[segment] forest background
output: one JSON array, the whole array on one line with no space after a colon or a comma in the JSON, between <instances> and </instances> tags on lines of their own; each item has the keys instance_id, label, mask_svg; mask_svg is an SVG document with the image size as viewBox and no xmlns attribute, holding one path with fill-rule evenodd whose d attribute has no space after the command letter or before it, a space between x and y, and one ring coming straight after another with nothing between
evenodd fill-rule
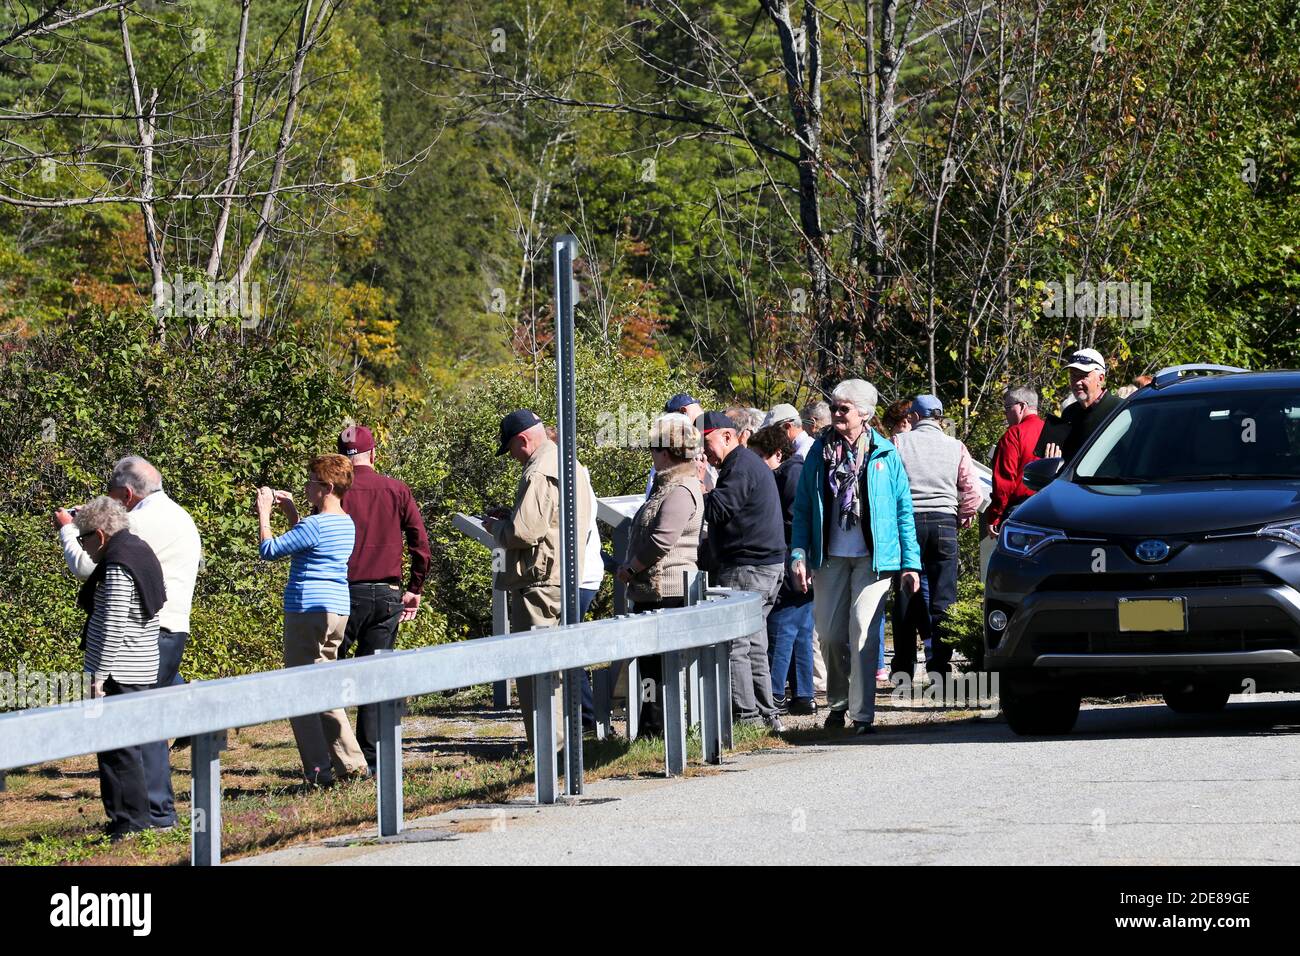
<instances>
[{"instance_id":1,"label":"forest background","mask_svg":"<svg viewBox=\"0 0 1300 956\"><path fill-rule=\"evenodd\" d=\"M489 555L451 530L450 515L510 499L516 471L492 455L500 415L525 405L554 420L550 238L566 231L579 238L579 450L602 496L644 488L646 453L599 440L597 422L651 416L674 391L759 407L818 398L841 377L867 377L887 400L934 391L976 457L986 460L1002 428L1001 393L1014 384L1038 387L1050 409L1064 396L1063 354L1086 345L1108 356L1113 385L1169 365L1200 360L1257 368L1293 366L1300 335L1300 11L1282 0L790 2L355 0L207 0L58 3L1 1L0 17L0 669L77 669L80 617L49 519L53 509L100 492L113 459L146 454L199 524L205 549L185 674L200 679L278 666L280 567L258 562L251 502L257 484L299 489L306 461L352 420L375 428L382 468L412 484L435 546L425 610L401 635L407 647L487 633ZM977 608L978 582L968 561L962 596Z\"/></svg>"}]
</instances>

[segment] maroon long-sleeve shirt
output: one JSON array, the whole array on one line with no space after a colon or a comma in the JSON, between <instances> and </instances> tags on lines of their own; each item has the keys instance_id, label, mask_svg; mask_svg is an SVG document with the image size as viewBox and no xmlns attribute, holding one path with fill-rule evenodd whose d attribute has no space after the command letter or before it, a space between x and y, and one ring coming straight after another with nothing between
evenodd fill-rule
<instances>
[{"instance_id":1,"label":"maroon long-sleeve shirt","mask_svg":"<svg viewBox=\"0 0 1300 956\"><path fill-rule=\"evenodd\" d=\"M370 466L356 465L352 486L343 497L342 507L352 517L355 527L355 545L348 564L349 583L384 581L400 584L402 572L403 540L410 553L410 576L407 590L420 595L430 564L430 548L423 517L410 489L404 482L376 473Z\"/></svg>"}]
</instances>

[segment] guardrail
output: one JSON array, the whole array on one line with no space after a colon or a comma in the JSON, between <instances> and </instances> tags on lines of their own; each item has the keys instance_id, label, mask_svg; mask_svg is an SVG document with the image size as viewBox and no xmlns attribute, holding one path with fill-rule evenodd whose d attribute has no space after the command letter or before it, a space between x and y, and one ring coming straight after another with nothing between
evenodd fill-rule
<instances>
[{"instance_id":1,"label":"guardrail","mask_svg":"<svg viewBox=\"0 0 1300 956\"><path fill-rule=\"evenodd\" d=\"M536 800L540 804L555 803L557 770L552 694L558 672L650 655L663 656L662 702L664 711L666 773L673 776L685 770L686 736L684 672L689 662L698 674L704 759L715 764L731 743L729 642L763 627L759 595L714 589L703 596L693 588L690 606L417 649L152 690L102 700L0 714L0 771L167 739L191 737L192 754L191 863L216 866L221 853L220 758L227 730L351 706L378 703L381 731L377 752L378 824L381 837L396 835L403 827L400 702L404 698L513 678L533 680Z\"/></svg>"}]
</instances>

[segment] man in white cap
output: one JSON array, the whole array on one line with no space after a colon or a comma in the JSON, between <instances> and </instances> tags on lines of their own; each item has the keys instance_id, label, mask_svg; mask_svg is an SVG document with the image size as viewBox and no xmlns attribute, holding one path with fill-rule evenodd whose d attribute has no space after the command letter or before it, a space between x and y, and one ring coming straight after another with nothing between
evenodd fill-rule
<instances>
[{"instance_id":1,"label":"man in white cap","mask_svg":"<svg viewBox=\"0 0 1300 956\"><path fill-rule=\"evenodd\" d=\"M1072 355L1068 365L1071 393L1076 400L1062 412L1061 421L1069 429L1062 445L1047 443L1044 449L1044 458L1063 458L1068 465L1095 430L1123 400L1106 390L1106 363L1102 355L1095 349L1077 349Z\"/></svg>"},{"instance_id":2,"label":"man in white cap","mask_svg":"<svg viewBox=\"0 0 1300 956\"><path fill-rule=\"evenodd\" d=\"M794 445L794 457L802 461L814 442L814 438L806 433L803 427L802 418L794 405L782 403L774 406L765 418L762 424L764 428L776 424L782 425L787 435Z\"/></svg>"}]
</instances>

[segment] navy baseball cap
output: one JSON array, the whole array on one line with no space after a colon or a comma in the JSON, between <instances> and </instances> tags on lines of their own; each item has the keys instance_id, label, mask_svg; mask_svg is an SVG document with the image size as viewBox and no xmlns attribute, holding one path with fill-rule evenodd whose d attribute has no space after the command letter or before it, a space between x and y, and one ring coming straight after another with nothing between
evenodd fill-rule
<instances>
[{"instance_id":1,"label":"navy baseball cap","mask_svg":"<svg viewBox=\"0 0 1300 956\"><path fill-rule=\"evenodd\" d=\"M931 417L934 412L943 413L943 404L936 396L927 394L917 395L908 411L915 413L923 418Z\"/></svg>"},{"instance_id":2,"label":"navy baseball cap","mask_svg":"<svg viewBox=\"0 0 1300 956\"><path fill-rule=\"evenodd\" d=\"M687 393L678 393L673 396L666 402L663 409L665 413L680 412L690 405L699 403L697 399Z\"/></svg>"},{"instance_id":3,"label":"navy baseball cap","mask_svg":"<svg viewBox=\"0 0 1300 956\"><path fill-rule=\"evenodd\" d=\"M726 428L739 431L738 427L734 421L723 412L713 411L705 411L695 420L695 427L703 434L707 434L712 431Z\"/></svg>"},{"instance_id":4,"label":"navy baseball cap","mask_svg":"<svg viewBox=\"0 0 1300 956\"><path fill-rule=\"evenodd\" d=\"M541 422L540 418L531 410L521 409L512 412L505 416L501 422L499 436L499 445L496 455L501 456L507 452L509 443L512 438Z\"/></svg>"}]
</instances>

